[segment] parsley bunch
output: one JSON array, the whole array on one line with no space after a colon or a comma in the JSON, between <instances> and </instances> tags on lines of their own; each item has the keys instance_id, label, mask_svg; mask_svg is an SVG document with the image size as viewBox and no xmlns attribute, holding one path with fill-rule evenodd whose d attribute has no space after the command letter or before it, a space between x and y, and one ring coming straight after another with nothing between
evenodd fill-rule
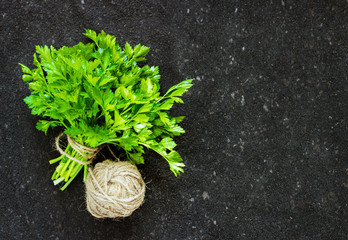
<instances>
[{"instance_id":1,"label":"parsley bunch","mask_svg":"<svg viewBox=\"0 0 348 240\"><path fill-rule=\"evenodd\" d=\"M175 102L183 103L180 96L192 86L192 79L186 80L170 88L162 97L159 92L160 87L159 82L160 77L158 67L138 66L138 63L146 60L145 56L149 51L149 47L139 44L132 48L127 42L122 49L115 37L107 34L103 31L99 34L91 30L86 30L85 35L94 42L86 44L80 43L72 47L63 47L58 50L51 46L35 46L39 59L34 53L34 64L36 68L30 69L22 64L23 80L28 83L32 94L23 99L32 110L32 114L43 117L36 125L37 129L46 133L49 127L63 126L65 133L82 145L89 147L96 147L105 144L111 144L123 149L128 160L136 165L144 163L143 155L145 147L153 150L162 156L167 161L172 172L176 175L183 170L184 164L181 157L174 149L176 145L172 138L185 132L178 124L184 117L170 117L167 112ZM66 182L61 190L65 189L84 167L84 181L88 170L87 165L80 164L62 155L55 159L51 159L50 164L60 162L51 178L55 183ZM88 161L68 145L64 151L69 155L82 161Z\"/></svg>"}]
</instances>

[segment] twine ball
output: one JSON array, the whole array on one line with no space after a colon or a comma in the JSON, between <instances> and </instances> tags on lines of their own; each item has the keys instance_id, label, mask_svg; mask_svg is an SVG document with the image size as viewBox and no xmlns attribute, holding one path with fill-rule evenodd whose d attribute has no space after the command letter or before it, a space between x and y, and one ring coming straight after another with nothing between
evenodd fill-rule
<instances>
[{"instance_id":1,"label":"twine ball","mask_svg":"<svg viewBox=\"0 0 348 240\"><path fill-rule=\"evenodd\" d=\"M90 168L85 184L86 188L86 196L87 210L94 216L98 218L113 218L126 217L132 214L143 202L145 194L145 184L136 166L126 161L121 161L117 162L109 160L103 161L105 162L97 163L94 168Z\"/></svg>"}]
</instances>

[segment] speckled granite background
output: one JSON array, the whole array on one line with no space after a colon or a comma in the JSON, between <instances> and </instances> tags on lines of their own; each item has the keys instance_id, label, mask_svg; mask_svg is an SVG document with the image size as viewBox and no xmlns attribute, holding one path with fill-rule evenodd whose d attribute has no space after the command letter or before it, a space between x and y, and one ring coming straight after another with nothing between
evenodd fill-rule
<instances>
[{"instance_id":1,"label":"speckled granite background","mask_svg":"<svg viewBox=\"0 0 348 240\"><path fill-rule=\"evenodd\" d=\"M287 0L253 1L101 1L97 0L61 1L4 1L0 3L0 77L1 119L0 134L1 148L0 181L0 239L347 239L347 85L347 37L348 24L347 1L293 1ZM37 118L32 115L22 100L30 92L22 80L18 61L31 66L35 45L71 46L87 39L82 34L84 27L116 35L122 45L127 41L134 45L140 42L151 47L148 64L159 65L162 76L161 85L164 90L186 78L196 78L195 85L184 98L185 104L176 106L171 114L189 116L182 124L188 134L176 139L177 147L187 166L184 173L178 179L171 174L165 161L149 151L146 156L146 165L139 167L148 185L145 204L131 216L121 221L96 220L85 211L84 190L81 176L63 193L49 179L55 167L48 164L48 160L58 155L51 145L60 130L49 131L47 137L35 129Z\"/></svg>"}]
</instances>

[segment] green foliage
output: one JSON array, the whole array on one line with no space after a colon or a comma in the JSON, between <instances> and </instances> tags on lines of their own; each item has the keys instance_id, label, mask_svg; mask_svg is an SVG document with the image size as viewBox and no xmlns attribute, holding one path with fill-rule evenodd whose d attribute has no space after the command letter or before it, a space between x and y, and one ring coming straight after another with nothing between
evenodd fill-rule
<instances>
[{"instance_id":1,"label":"green foliage","mask_svg":"<svg viewBox=\"0 0 348 240\"><path fill-rule=\"evenodd\" d=\"M127 42L124 48L120 47L115 37L107 34L103 31L99 34L91 30L86 30L85 35L94 42L87 44L80 43L72 47L63 47L58 50L51 46L36 46L36 51L38 55L34 54L34 64L36 68L30 69L22 64L23 81L27 82L32 94L24 99L34 115L45 118L37 123L37 129L46 133L49 127L61 126L65 128L64 132L81 144L91 147L96 147L106 143L116 145L124 149L128 160L135 164L141 164L145 162L142 156L144 152L143 147L149 148L161 155L168 161L170 169L176 175L183 170L184 165L180 156L174 149L176 145L172 138L185 132L178 124L184 117L172 117L167 114L175 102L182 103L180 96L192 86L192 79L184 81L172 87L161 97L159 91L160 87L159 82L160 77L158 67L138 66L138 62L143 62L150 48L139 44L132 48ZM69 160L61 156L58 160L54 159L50 162L61 161L52 179L58 182L63 179L69 183L82 168L81 164L73 162L68 166L62 166ZM66 150L73 155L77 154L69 146ZM66 168L64 173L60 170Z\"/></svg>"}]
</instances>

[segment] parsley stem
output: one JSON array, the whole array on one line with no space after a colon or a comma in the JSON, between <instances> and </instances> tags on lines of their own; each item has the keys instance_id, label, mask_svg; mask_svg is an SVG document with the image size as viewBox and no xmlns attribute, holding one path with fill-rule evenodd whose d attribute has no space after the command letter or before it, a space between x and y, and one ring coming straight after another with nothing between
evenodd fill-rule
<instances>
[{"instance_id":1,"label":"parsley stem","mask_svg":"<svg viewBox=\"0 0 348 240\"><path fill-rule=\"evenodd\" d=\"M66 163L60 172L60 175L63 176L64 176L64 173L71 162L73 160L69 159L68 159ZM65 179L67 182L67 179L65 176L66 179Z\"/></svg>"},{"instance_id":2,"label":"parsley stem","mask_svg":"<svg viewBox=\"0 0 348 240\"><path fill-rule=\"evenodd\" d=\"M68 176L69 177L73 176L72 175L72 171L74 168L76 164L76 163L77 162L73 161L69 169Z\"/></svg>"},{"instance_id":3,"label":"parsley stem","mask_svg":"<svg viewBox=\"0 0 348 240\"><path fill-rule=\"evenodd\" d=\"M110 139L112 138L109 139L106 141L100 143L100 145L107 144L112 144L116 145L122 141L118 138L114 138Z\"/></svg>"},{"instance_id":4,"label":"parsley stem","mask_svg":"<svg viewBox=\"0 0 348 240\"><path fill-rule=\"evenodd\" d=\"M53 164L61 160L64 156L65 155L60 155L60 156L49 161L50 164Z\"/></svg>"},{"instance_id":5,"label":"parsley stem","mask_svg":"<svg viewBox=\"0 0 348 240\"><path fill-rule=\"evenodd\" d=\"M58 179L53 182L54 184L55 185L56 185L62 182L63 180L64 182L64 177L62 177Z\"/></svg>"},{"instance_id":6,"label":"parsley stem","mask_svg":"<svg viewBox=\"0 0 348 240\"><path fill-rule=\"evenodd\" d=\"M65 163L61 161L59 165L57 166L56 171L58 174L60 172L61 168L63 168L65 164Z\"/></svg>"},{"instance_id":7,"label":"parsley stem","mask_svg":"<svg viewBox=\"0 0 348 240\"><path fill-rule=\"evenodd\" d=\"M69 168L72 163L72 161L73 160L69 159L66 165L65 170L64 168L61 174L62 175L65 177L65 181L68 181L69 177Z\"/></svg>"},{"instance_id":8,"label":"parsley stem","mask_svg":"<svg viewBox=\"0 0 348 240\"><path fill-rule=\"evenodd\" d=\"M84 166L80 164L73 174L73 175L69 180L69 181L64 184L63 187L60 188L61 191L64 191L68 185L72 182L82 168Z\"/></svg>"},{"instance_id":9,"label":"parsley stem","mask_svg":"<svg viewBox=\"0 0 348 240\"><path fill-rule=\"evenodd\" d=\"M56 179L57 171L53 171L55 172L52 174L51 180L55 180Z\"/></svg>"}]
</instances>

